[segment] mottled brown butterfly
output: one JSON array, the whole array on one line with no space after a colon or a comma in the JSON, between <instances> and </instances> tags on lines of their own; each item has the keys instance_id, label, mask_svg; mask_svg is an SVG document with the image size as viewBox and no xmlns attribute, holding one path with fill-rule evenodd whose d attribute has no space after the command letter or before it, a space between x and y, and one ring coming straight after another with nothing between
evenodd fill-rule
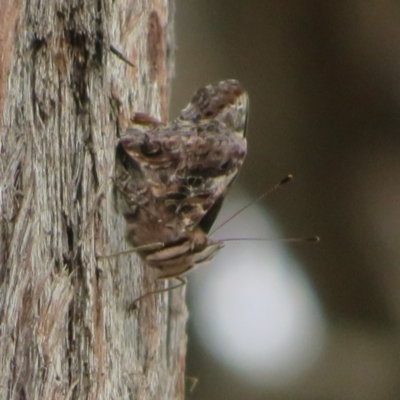
<instances>
[{"instance_id":1,"label":"mottled brown butterfly","mask_svg":"<svg viewBox=\"0 0 400 400\"><path fill-rule=\"evenodd\" d=\"M115 182L118 209L122 212L127 223L126 240L135 248L146 265L155 269L159 278L178 278L196 265L210 260L223 245L223 241L214 241L207 236L217 216L229 188L240 169L246 156L246 142L245 135L249 104L248 95L237 80L226 80L199 89L177 119L170 123L164 124L144 114L138 114L135 119L136 126L127 129L117 146L117 162Z\"/></svg>"}]
</instances>

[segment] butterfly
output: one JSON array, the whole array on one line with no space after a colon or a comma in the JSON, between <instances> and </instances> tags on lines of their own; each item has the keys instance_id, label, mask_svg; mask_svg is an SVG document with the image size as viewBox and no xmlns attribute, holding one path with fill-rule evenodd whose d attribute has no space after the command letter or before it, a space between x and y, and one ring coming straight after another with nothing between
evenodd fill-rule
<instances>
[{"instance_id":1,"label":"butterfly","mask_svg":"<svg viewBox=\"0 0 400 400\"><path fill-rule=\"evenodd\" d=\"M147 266L156 270L157 279L177 278L199 264L209 261L223 246L223 242L210 239L208 234L217 216L229 188L243 165L247 150L246 133L249 105L248 95L237 80L226 80L200 88L174 121L164 124L145 114L137 114L134 121L136 125L126 130L116 146L116 158L115 191L117 199L117 207L122 213L126 221L126 240L137 252Z\"/></svg>"}]
</instances>

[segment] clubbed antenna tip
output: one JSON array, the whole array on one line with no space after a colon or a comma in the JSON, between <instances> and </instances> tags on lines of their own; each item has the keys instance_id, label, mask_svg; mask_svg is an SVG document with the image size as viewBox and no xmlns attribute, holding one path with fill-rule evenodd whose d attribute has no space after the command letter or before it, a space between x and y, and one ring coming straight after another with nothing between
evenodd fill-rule
<instances>
[{"instance_id":1,"label":"clubbed antenna tip","mask_svg":"<svg viewBox=\"0 0 400 400\"><path fill-rule=\"evenodd\" d=\"M285 184L289 182L293 179L293 175L291 174L289 174L279 182L278 186Z\"/></svg>"}]
</instances>

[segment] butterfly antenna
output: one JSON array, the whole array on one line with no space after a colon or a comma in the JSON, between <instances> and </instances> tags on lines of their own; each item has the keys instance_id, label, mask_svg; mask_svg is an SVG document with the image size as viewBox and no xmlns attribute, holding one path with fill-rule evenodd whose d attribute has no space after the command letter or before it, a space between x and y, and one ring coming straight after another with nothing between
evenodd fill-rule
<instances>
[{"instance_id":1,"label":"butterfly antenna","mask_svg":"<svg viewBox=\"0 0 400 400\"><path fill-rule=\"evenodd\" d=\"M277 241L282 242L299 243L310 242L314 242L316 243L320 241L320 239L318 236L303 238L231 238L220 240L224 242L233 241Z\"/></svg>"},{"instance_id":2,"label":"butterfly antenna","mask_svg":"<svg viewBox=\"0 0 400 400\"><path fill-rule=\"evenodd\" d=\"M291 181L293 177L293 175L289 174L278 183L268 190L259 196L237 211L230 217L225 221L213 230L210 234L211 235L213 234L229 222L239 214L241 213L251 206L255 203L261 200L269 195L274 192L283 185Z\"/></svg>"},{"instance_id":3,"label":"butterfly antenna","mask_svg":"<svg viewBox=\"0 0 400 400\"><path fill-rule=\"evenodd\" d=\"M140 251L156 251L163 248L164 247L164 243L160 242L156 242L151 244L143 245L138 247L123 251L106 255L101 255L99 254L95 257L98 259L108 259L118 257L124 255L129 255L133 253L136 253Z\"/></svg>"},{"instance_id":4,"label":"butterfly antenna","mask_svg":"<svg viewBox=\"0 0 400 400\"><path fill-rule=\"evenodd\" d=\"M187 283L186 279L179 276L173 278L179 281L179 283L173 286L167 287L168 288L159 289L147 292L137 298L128 306L127 310L128 312L132 312L133 310L137 309L137 303L146 298L155 294L158 294L171 291L181 287L187 284Z\"/></svg>"}]
</instances>

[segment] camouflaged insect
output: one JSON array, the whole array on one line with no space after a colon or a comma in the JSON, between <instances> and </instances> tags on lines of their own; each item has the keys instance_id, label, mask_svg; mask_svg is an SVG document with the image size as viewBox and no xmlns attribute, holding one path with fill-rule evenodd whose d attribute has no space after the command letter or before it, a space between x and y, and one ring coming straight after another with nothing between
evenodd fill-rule
<instances>
[{"instance_id":1,"label":"camouflaged insect","mask_svg":"<svg viewBox=\"0 0 400 400\"><path fill-rule=\"evenodd\" d=\"M137 251L147 266L157 269L157 278L178 277L198 264L209 261L224 244L220 241L211 240L207 235L220 209L229 187L239 171L246 155L246 142L245 135L248 110L248 97L237 80L227 80L199 89L186 108L181 111L180 117L168 124L162 124L156 120L140 113L135 120L140 126L128 129L117 145L117 167L115 185L119 206L127 222L126 239ZM162 243L163 247L150 248L152 243Z\"/></svg>"}]
</instances>

